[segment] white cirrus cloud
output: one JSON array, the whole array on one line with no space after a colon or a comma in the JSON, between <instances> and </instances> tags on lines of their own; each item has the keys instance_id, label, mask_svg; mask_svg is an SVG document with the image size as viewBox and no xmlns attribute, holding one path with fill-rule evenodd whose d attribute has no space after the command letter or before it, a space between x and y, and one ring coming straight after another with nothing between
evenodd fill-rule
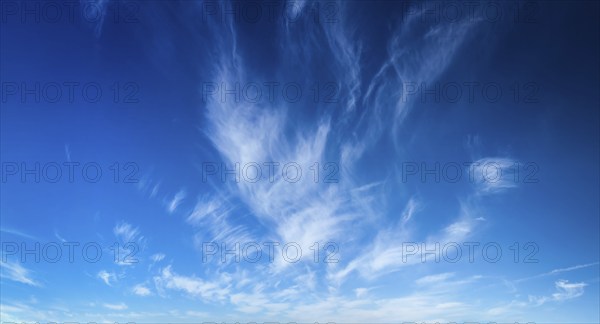
<instances>
[{"instance_id":1,"label":"white cirrus cloud","mask_svg":"<svg viewBox=\"0 0 600 324\"><path fill-rule=\"evenodd\" d=\"M514 178L519 174L515 174L518 163L517 161L509 158L497 157L485 157L473 162L469 167L469 176L476 186L479 194L492 194L499 193L507 189L516 187L519 180Z\"/></svg>"},{"instance_id":2,"label":"white cirrus cloud","mask_svg":"<svg viewBox=\"0 0 600 324\"><path fill-rule=\"evenodd\" d=\"M0 273L0 277L32 286L42 286L39 282L33 279L31 275L31 270L27 269L17 262L13 262L8 260L4 260L5 256L3 254L2 259L3 259L0 263L0 269L2 270Z\"/></svg>"},{"instance_id":3,"label":"white cirrus cloud","mask_svg":"<svg viewBox=\"0 0 600 324\"><path fill-rule=\"evenodd\" d=\"M559 280L555 282L555 286L558 292L552 294L552 298L557 301L562 301L575 298L581 296L584 292L584 288L588 285L582 282L578 283L571 283L567 280Z\"/></svg>"},{"instance_id":4,"label":"white cirrus cloud","mask_svg":"<svg viewBox=\"0 0 600 324\"><path fill-rule=\"evenodd\" d=\"M132 288L132 292L135 294L139 296L147 296L151 295L151 292L149 288L142 284L137 284Z\"/></svg>"},{"instance_id":5,"label":"white cirrus cloud","mask_svg":"<svg viewBox=\"0 0 600 324\"><path fill-rule=\"evenodd\" d=\"M135 227L135 228L130 224L123 221L117 223L113 229L113 234L123 242L127 243L128 242L135 242L143 239L143 236L140 236L139 228Z\"/></svg>"},{"instance_id":6,"label":"white cirrus cloud","mask_svg":"<svg viewBox=\"0 0 600 324\"><path fill-rule=\"evenodd\" d=\"M117 281L117 277L115 273L112 272L110 273L105 270L102 270L98 272L97 277L103 281L106 285L110 286Z\"/></svg>"},{"instance_id":7,"label":"white cirrus cloud","mask_svg":"<svg viewBox=\"0 0 600 324\"><path fill-rule=\"evenodd\" d=\"M175 194L168 204L168 208L167 208L169 213L173 213L181 203L186 196L186 192L185 190L181 190Z\"/></svg>"},{"instance_id":8,"label":"white cirrus cloud","mask_svg":"<svg viewBox=\"0 0 600 324\"><path fill-rule=\"evenodd\" d=\"M104 303L103 306L108 309L113 310L120 311L125 310L129 307L126 304L122 303L116 304Z\"/></svg>"},{"instance_id":9,"label":"white cirrus cloud","mask_svg":"<svg viewBox=\"0 0 600 324\"><path fill-rule=\"evenodd\" d=\"M161 253L157 253L150 256L150 260L154 263L156 263L162 261L166 256L165 254Z\"/></svg>"},{"instance_id":10,"label":"white cirrus cloud","mask_svg":"<svg viewBox=\"0 0 600 324\"><path fill-rule=\"evenodd\" d=\"M189 295L199 297L205 300L225 300L230 293L231 279L228 275L222 274L217 281L206 281L200 278L193 276L188 276L180 275L172 271L171 266L167 266L160 271L160 275L154 277L154 281L158 291L163 291L167 289L183 292Z\"/></svg>"}]
</instances>

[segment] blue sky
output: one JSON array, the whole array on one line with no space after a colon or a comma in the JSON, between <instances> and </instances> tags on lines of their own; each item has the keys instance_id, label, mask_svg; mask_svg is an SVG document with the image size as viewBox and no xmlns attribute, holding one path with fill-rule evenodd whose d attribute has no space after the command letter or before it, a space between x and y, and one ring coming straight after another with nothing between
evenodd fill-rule
<instances>
[{"instance_id":1,"label":"blue sky","mask_svg":"<svg viewBox=\"0 0 600 324\"><path fill-rule=\"evenodd\" d=\"M390 322L414 321L599 322L599 194L599 4L594 2L518 2L297 1L279 2L129 1L3 1L0 14L1 140L2 171L0 221L2 247L0 316L2 321L195 322L205 321ZM223 248L233 250L221 263ZM262 255L251 254L258 245Z\"/></svg>"}]
</instances>

